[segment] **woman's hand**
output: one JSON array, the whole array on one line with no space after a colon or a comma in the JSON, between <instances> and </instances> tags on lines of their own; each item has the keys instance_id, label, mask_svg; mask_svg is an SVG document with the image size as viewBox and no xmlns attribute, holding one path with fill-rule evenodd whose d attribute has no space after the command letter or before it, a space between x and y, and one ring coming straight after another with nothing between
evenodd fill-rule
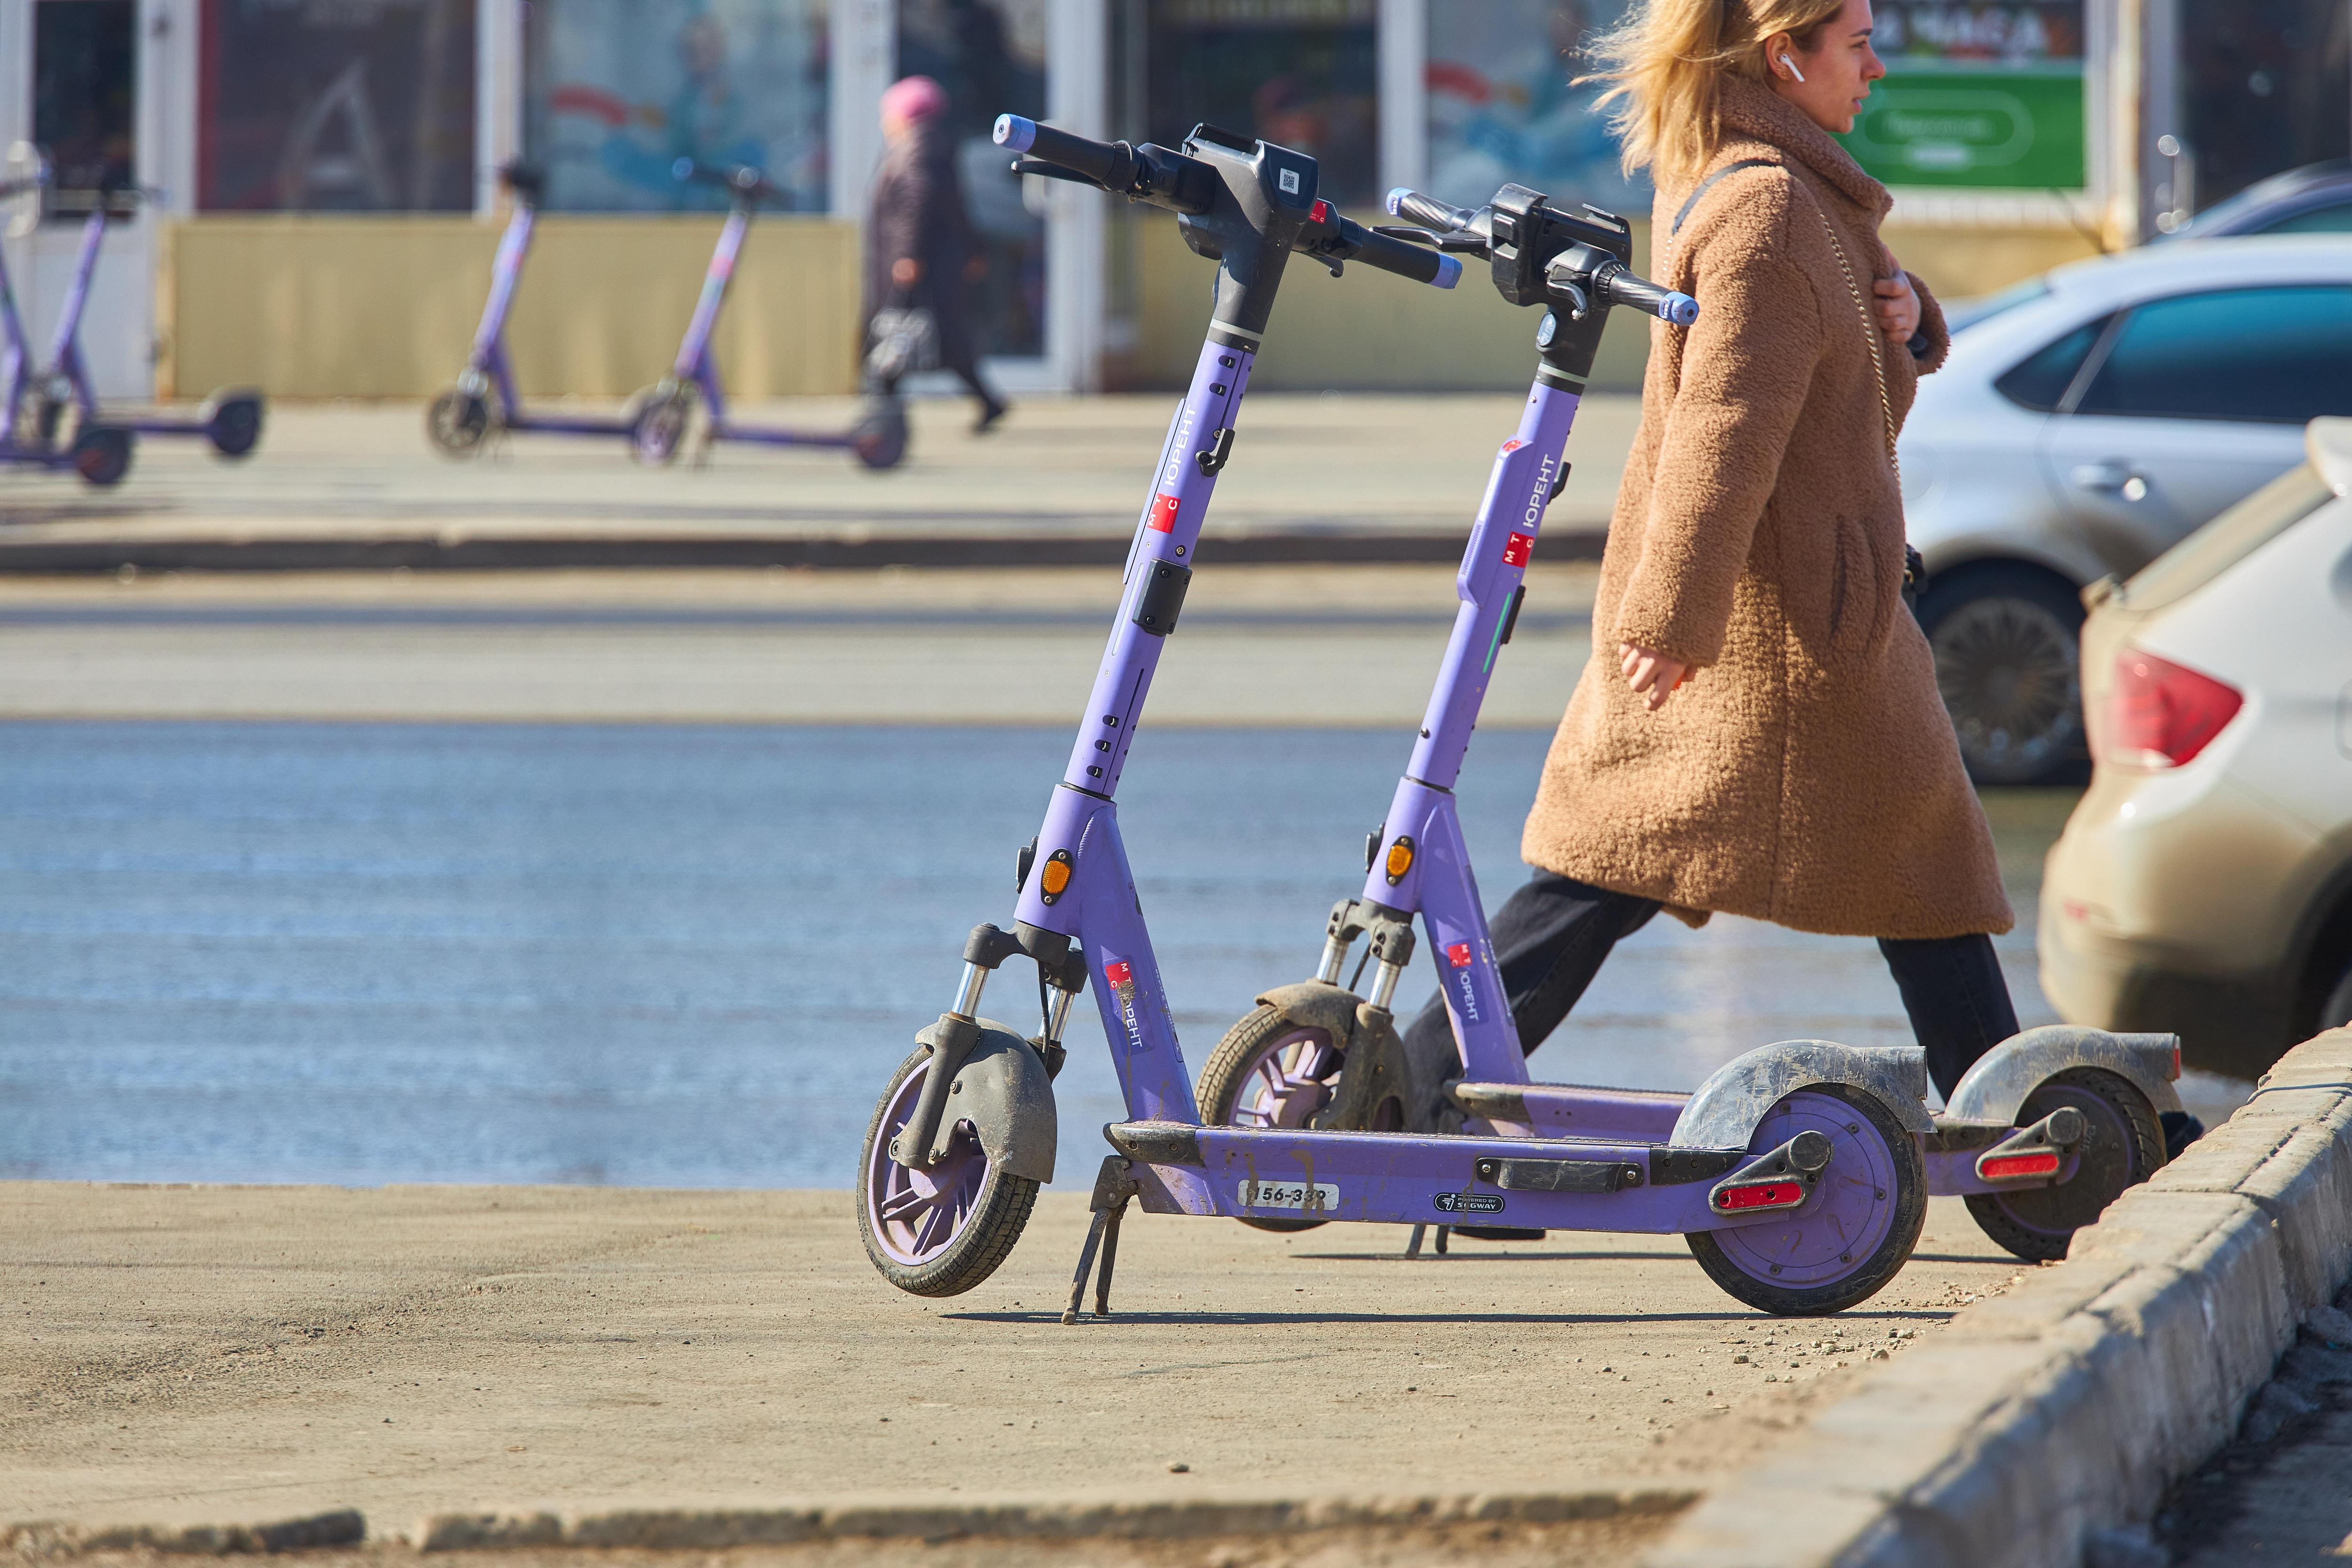
<instances>
[{"instance_id":1,"label":"woman's hand","mask_svg":"<svg viewBox=\"0 0 2352 1568\"><path fill-rule=\"evenodd\" d=\"M911 258L900 258L892 263L890 276L893 283L899 288L911 288L921 279L923 270L922 262Z\"/></svg>"},{"instance_id":2,"label":"woman's hand","mask_svg":"<svg viewBox=\"0 0 2352 1568\"><path fill-rule=\"evenodd\" d=\"M1894 277L1875 279L1874 285L1878 321L1885 335L1898 346L1906 345L1918 330L1922 313L1920 302L1907 274L1898 269Z\"/></svg>"},{"instance_id":3,"label":"woman's hand","mask_svg":"<svg viewBox=\"0 0 2352 1568\"><path fill-rule=\"evenodd\" d=\"M1646 710L1657 711L1688 677L1690 667L1674 657L1630 643L1621 643L1621 668L1633 694L1646 697Z\"/></svg>"}]
</instances>

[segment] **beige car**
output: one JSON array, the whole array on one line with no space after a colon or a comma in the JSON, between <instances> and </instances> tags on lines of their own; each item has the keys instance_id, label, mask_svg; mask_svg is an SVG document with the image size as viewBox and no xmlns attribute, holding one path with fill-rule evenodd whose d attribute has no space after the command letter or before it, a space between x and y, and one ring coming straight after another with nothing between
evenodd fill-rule
<instances>
[{"instance_id":1,"label":"beige car","mask_svg":"<svg viewBox=\"0 0 2352 1568\"><path fill-rule=\"evenodd\" d=\"M2352 1018L2352 419L2329 418L2306 427L2307 461L2245 499L2120 585L2095 585L2082 639L2082 683L2094 763L2093 782L2048 858L2038 932L2042 985L2067 1021L2115 1030L2177 1030L2190 1065L2242 1078L2255 1077L2289 1045Z\"/></svg>"}]
</instances>

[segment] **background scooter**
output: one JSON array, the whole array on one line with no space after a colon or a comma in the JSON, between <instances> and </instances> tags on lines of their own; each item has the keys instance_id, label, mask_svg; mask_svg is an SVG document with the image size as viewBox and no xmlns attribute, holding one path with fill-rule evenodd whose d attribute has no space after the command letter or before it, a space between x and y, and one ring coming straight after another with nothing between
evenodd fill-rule
<instances>
[{"instance_id":1,"label":"background scooter","mask_svg":"<svg viewBox=\"0 0 2352 1568\"><path fill-rule=\"evenodd\" d=\"M207 397L192 418L158 413L102 415L79 343L79 331L110 218L131 213L149 194L133 185L101 187L84 226L68 295L54 334L48 365L37 381L31 415L46 443L53 440L68 408L84 427L102 425L162 437L204 437L220 456L238 459L250 454L261 436L265 413L264 395L253 388L219 389Z\"/></svg>"},{"instance_id":2,"label":"background scooter","mask_svg":"<svg viewBox=\"0 0 2352 1568\"><path fill-rule=\"evenodd\" d=\"M903 403L895 394L873 394L858 423L846 431L823 432L742 425L729 416L710 339L756 205L781 194L754 168L719 169L680 158L673 170L678 179L719 186L730 193L730 209L706 271L705 281L670 375L638 395L632 446L637 458L650 463L669 463L691 433L698 434L703 451L714 441L731 440L769 446L847 448L866 467L878 469L895 467L905 455L908 435Z\"/></svg>"},{"instance_id":3,"label":"background scooter","mask_svg":"<svg viewBox=\"0 0 2352 1568\"><path fill-rule=\"evenodd\" d=\"M1330 913L1322 962L1313 980L1268 991L1209 1055L1196 1091L1204 1121L1240 1126L1475 1131L1552 1138L1663 1137L1677 1123L1692 1095L1532 1083L1496 963L1453 795L1493 668L1517 618L1544 510L1566 473L1559 458L1568 420L1552 428L1531 412L1563 392L1561 345L1591 331L1588 301L1571 296L1538 333L1546 360L1517 436L1502 448L1456 581L1462 606L1412 754L1383 825L1367 840L1365 888ZM2179 1038L2053 1027L2026 1031L1995 1047L1961 1079L1946 1110L1917 1129L1929 1194L1964 1194L1981 1228L1997 1243L2030 1261L2063 1258L2072 1234L2165 1162L2158 1110L2178 1110ZM1485 208L1462 210L1405 190L1391 193L1390 211L1427 226L1435 243L1489 258L1497 289L1513 304L1561 303L1544 285L1547 269L1577 263L1575 230L1623 224L1588 206L1580 219L1550 213L1538 193L1508 185ZM1376 952L1418 916L1426 926L1455 1041L1443 1062L1416 1060L1394 1031L1357 1031L1357 996L1338 983L1352 942L1370 930ZM1761 1231L1722 1242L1695 1234L1689 1242L1711 1274L1727 1279L1724 1246L1778 1247L1781 1239ZM1473 1225L1454 1227L1495 1239L1531 1239L1539 1232ZM1791 1253L1777 1251L1776 1284L1801 1273ZM1262 1228L1301 1229L1315 1220L1253 1218Z\"/></svg>"},{"instance_id":4,"label":"background scooter","mask_svg":"<svg viewBox=\"0 0 2352 1568\"><path fill-rule=\"evenodd\" d=\"M1094 142L1006 115L996 140L1030 154L1015 168L1094 185L1178 212L1189 247L1221 263L1214 310L1190 388L1172 422L1130 554L1122 604L1068 763L1036 839L1017 859L1016 927L973 929L957 999L891 1077L870 1121L857 1177L856 1214L870 1259L893 1286L919 1295L955 1295L986 1279L1012 1248L1055 1164L1056 1129L1051 1086L1069 1009L1090 976L1129 1119L1103 1129L1114 1151L1097 1173L1091 1227L1063 1321L1072 1321L1099 1254L1097 1312L1105 1311L1119 1225L1130 1201L1150 1212L1421 1225L1467 1215L1552 1228L1707 1237L1730 1264L1714 1277L1738 1298L1777 1313L1837 1311L1870 1296L1908 1259L1927 1203L1916 1134L1927 1128L1925 1053L1916 1047L1864 1051L1821 1042L1765 1047L1738 1058L1685 1105L1664 1135L1564 1139L1206 1125L1200 1115L1119 832L1115 792L1159 658L1177 624L1208 501L1233 449L1237 414L1288 255L1295 249L1338 270L1349 259L1450 287L1460 262L1345 220L1317 196L1314 159L1203 125L1178 151ZM1632 275L1625 227L1528 207L1527 225L1493 247L1495 268L1566 310L1538 334L1546 363L1517 442L1496 469L1497 520L1547 500L1572 413L1612 303L1687 321L1694 302ZM1414 944L1411 921L1389 919L1371 934L1378 973L1369 999L1344 998L1359 1036L1394 1032L1388 1006ZM992 972L1017 955L1038 966L1042 1030L1029 1040L976 1013ZM1512 550L1508 529L1488 528L1481 548ZM1458 846L1434 842L1421 851L1464 866Z\"/></svg>"},{"instance_id":5,"label":"background scooter","mask_svg":"<svg viewBox=\"0 0 2352 1568\"><path fill-rule=\"evenodd\" d=\"M541 172L514 162L499 170L500 184L511 195L511 212L493 261L491 286L467 363L455 384L440 393L427 407L427 435L439 451L453 457L473 457L492 434L515 431L627 439L635 427L634 406L616 417L531 416L524 411L515 389L502 334L535 228L537 204L544 185Z\"/></svg>"},{"instance_id":6,"label":"background scooter","mask_svg":"<svg viewBox=\"0 0 2352 1568\"><path fill-rule=\"evenodd\" d=\"M88 482L101 487L117 484L128 471L135 447L135 437L128 428L79 419L69 444L58 446L58 419L45 416L34 381L31 357L4 257L0 254L0 465L73 470ZM0 230L12 239L31 233L39 222L48 175L46 161L26 142L13 145L0 174Z\"/></svg>"}]
</instances>

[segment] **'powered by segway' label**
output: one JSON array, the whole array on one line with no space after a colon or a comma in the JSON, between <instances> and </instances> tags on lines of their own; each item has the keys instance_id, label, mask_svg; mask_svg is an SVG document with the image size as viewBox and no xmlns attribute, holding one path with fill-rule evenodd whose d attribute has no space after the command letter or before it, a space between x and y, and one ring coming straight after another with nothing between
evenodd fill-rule
<instances>
[{"instance_id":1,"label":"'powered by segway' label","mask_svg":"<svg viewBox=\"0 0 2352 1568\"><path fill-rule=\"evenodd\" d=\"M1239 1184L1238 1196L1241 1205L1246 1208L1269 1208L1297 1210L1310 1214L1335 1210L1340 1197L1337 1184L1264 1182L1252 1178Z\"/></svg>"},{"instance_id":2,"label":"'powered by segway' label","mask_svg":"<svg viewBox=\"0 0 2352 1568\"><path fill-rule=\"evenodd\" d=\"M1441 1212L1489 1214L1503 1212L1506 1200L1499 1194L1473 1193L1444 1192L1433 1195L1433 1206Z\"/></svg>"}]
</instances>

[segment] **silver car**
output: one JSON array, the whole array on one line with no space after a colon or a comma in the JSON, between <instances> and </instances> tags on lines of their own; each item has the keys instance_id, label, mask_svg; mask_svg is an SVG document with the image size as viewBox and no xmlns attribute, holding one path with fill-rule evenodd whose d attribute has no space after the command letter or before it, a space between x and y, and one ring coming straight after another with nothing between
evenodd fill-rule
<instances>
[{"instance_id":1,"label":"silver car","mask_svg":"<svg viewBox=\"0 0 2352 1568\"><path fill-rule=\"evenodd\" d=\"M2313 417L2352 414L2352 238L2315 236L2186 241L2063 267L1965 313L1944 371L1924 380L1900 447L1908 532L1928 568L1918 607L1970 775L1982 784L2029 784L2080 777L2086 758L2077 649L2085 586L2132 574L2219 512L2303 460L2304 427Z\"/></svg>"}]
</instances>

